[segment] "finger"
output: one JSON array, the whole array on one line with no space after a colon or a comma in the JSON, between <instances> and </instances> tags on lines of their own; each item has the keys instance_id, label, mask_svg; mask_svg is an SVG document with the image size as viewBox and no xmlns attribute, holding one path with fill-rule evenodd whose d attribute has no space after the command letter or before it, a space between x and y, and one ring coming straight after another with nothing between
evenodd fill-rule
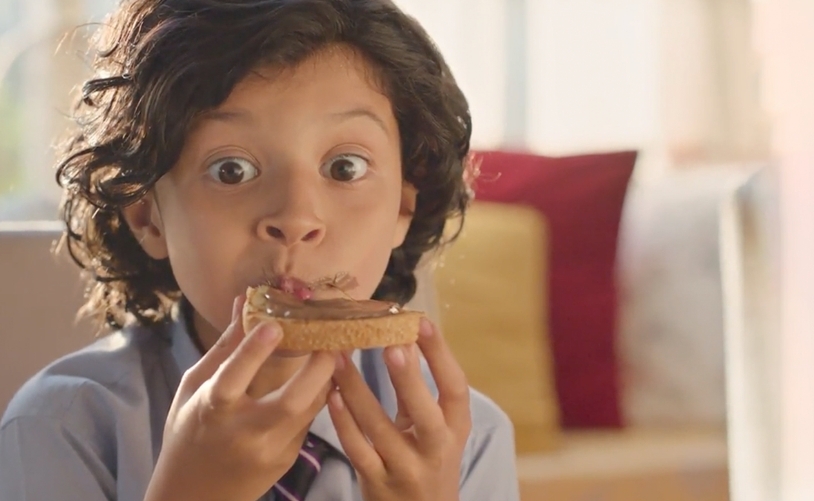
<instances>
[{"instance_id":1,"label":"finger","mask_svg":"<svg viewBox=\"0 0 814 501\"><path fill-rule=\"evenodd\" d=\"M377 476L384 471L384 464L381 458L362 432L345 405L340 392L334 388L330 394L328 401L329 412L340 442L345 452L355 469L367 477Z\"/></svg>"},{"instance_id":2,"label":"finger","mask_svg":"<svg viewBox=\"0 0 814 501\"><path fill-rule=\"evenodd\" d=\"M373 446L387 464L401 460L407 445L404 439L369 388L356 367L344 354L337 358L337 369L333 376L346 408L365 436L369 438Z\"/></svg>"},{"instance_id":3,"label":"finger","mask_svg":"<svg viewBox=\"0 0 814 501\"><path fill-rule=\"evenodd\" d=\"M256 326L243 340L226 361L221 366L213 377L212 392L211 396L213 403L224 402L233 402L245 396L249 385L263 364L271 354L282 338L282 331L280 325L271 319Z\"/></svg>"},{"instance_id":4,"label":"finger","mask_svg":"<svg viewBox=\"0 0 814 501\"><path fill-rule=\"evenodd\" d=\"M419 336L417 343L427 362L438 389L438 403L445 417L447 424L460 434L459 438L464 438L468 435L471 425L470 394L466 376L463 370L457 362L451 350L435 326L428 319L423 318L420 325Z\"/></svg>"},{"instance_id":5,"label":"finger","mask_svg":"<svg viewBox=\"0 0 814 501\"><path fill-rule=\"evenodd\" d=\"M422 374L417 350L413 344L408 346L392 346L385 349L384 357L387 364L393 386L400 401L399 411L407 414L415 427L416 435L430 444L438 442L447 428L444 415L436 400L430 391Z\"/></svg>"},{"instance_id":6,"label":"finger","mask_svg":"<svg viewBox=\"0 0 814 501\"><path fill-rule=\"evenodd\" d=\"M394 422L395 425L398 430L403 432L409 430L413 425L412 421L407 413L406 406L401 397L396 393L397 405L397 413Z\"/></svg>"},{"instance_id":7,"label":"finger","mask_svg":"<svg viewBox=\"0 0 814 501\"><path fill-rule=\"evenodd\" d=\"M179 386L179 392L194 392L204 382L210 379L222 364L235 350L245 337L240 317L245 299L245 294L236 297L233 303L231 322L216 343L204 354L202 358L185 373Z\"/></svg>"},{"instance_id":8,"label":"finger","mask_svg":"<svg viewBox=\"0 0 814 501\"><path fill-rule=\"evenodd\" d=\"M286 416L290 418L303 418L310 421L326 403L328 392L332 386L331 379L335 369L335 354L328 352L313 352L303 366L287 381L277 390L259 399L258 403L264 408L263 415L270 413Z\"/></svg>"}]
</instances>

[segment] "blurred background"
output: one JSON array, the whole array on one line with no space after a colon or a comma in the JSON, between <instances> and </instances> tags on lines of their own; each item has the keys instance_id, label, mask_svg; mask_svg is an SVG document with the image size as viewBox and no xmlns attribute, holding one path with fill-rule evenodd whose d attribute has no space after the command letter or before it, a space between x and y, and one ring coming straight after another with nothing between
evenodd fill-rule
<instances>
[{"instance_id":1,"label":"blurred background","mask_svg":"<svg viewBox=\"0 0 814 501\"><path fill-rule=\"evenodd\" d=\"M396 0L405 11L417 18L437 43L470 102L474 126L473 147L482 158L482 177L465 234L443 257L428 260L415 303L433 314L449 337L475 386L497 400L515 422L523 500L814 500L814 274L814 40L814 0ZM52 298L71 297L65 307L41 320L55 326L70 316L81 294L73 271L52 261L47 251L59 228L53 224L60 194L55 182L53 145L69 124L70 100L89 71L85 40L114 5L115 0L0 0L0 330L0 409L24 379L55 356L91 340L88 329L78 324L70 334L54 336L54 326L29 333L34 283L52 283Z\"/></svg>"}]
</instances>

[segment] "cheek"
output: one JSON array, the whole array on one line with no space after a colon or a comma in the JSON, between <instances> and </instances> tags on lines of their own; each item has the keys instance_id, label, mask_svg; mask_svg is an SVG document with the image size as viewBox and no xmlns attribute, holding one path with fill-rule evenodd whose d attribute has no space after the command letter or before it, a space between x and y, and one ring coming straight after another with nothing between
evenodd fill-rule
<instances>
[{"instance_id":1,"label":"cheek","mask_svg":"<svg viewBox=\"0 0 814 501\"><path fill-rule=\"evenodd\" d=\"M382 245L377 248L369 248L369 253L364 258L359 270L356 275L360 286L360 291L363 295L365 299L370 298L378 287L384 275L392 251L389 245Z\"/></svg>"},{"instance_id":2,"label":"cheek","mask_svg":"<svg viewBox=\"0 0 814 501\"><path fill-rule=\"evenodd\" d=\"M235 215L221 211L208 210L203 206L193 204L184 208L177 207L165 221L165 231L171 267L181 290L199 313L211 324L222 330L229 323L232 300L241 292L234 273L248 264L241 256L241 249L245 248L245 237L239 226L235 224Z\"/></svg>"},{"instance_id":3,"label":"cheek","mask_svg":"<svg viewBox=\"0 0 814 501\"><path fill-rule=\"evenodd\" d=\"M352 223L346 225L346 230L340 243L349 256L348 263L353 265L347 271L356 276L359 283L358 293L360 297L369 298L378 286L385 272L392 250L392 243L398 217L399 203L392 203L384 204L380 203L374 207L359 207L354 211L354 215L351 219Z\"/></svg>"},{"instance_id":4,"label":"cheek","mask_svg":"<svg viewBox=\"0 0 814 501\"><path fill-rule=\"evenodd\" d=\"M175 260L180 265L184 265L193 261L211 259L212 255L220 254L231 239L230 230L235 224L223 224L229 221L228 215L206 210L202 208L189 207L174 212L169 221L165 225L166 238L171 260ZM210 270L200 270L205 272Z\"/></svg>"}]
</instances>

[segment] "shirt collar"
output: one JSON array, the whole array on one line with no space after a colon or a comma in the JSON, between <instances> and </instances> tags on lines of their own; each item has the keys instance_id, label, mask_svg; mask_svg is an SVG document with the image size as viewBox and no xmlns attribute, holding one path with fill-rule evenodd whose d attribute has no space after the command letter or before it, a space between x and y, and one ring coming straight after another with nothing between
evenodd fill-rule
<instances>
[{"instance_id":1,"label":"shirt collar","mask_svg":"<svg viewBox=\"0 0 814 501\"><path fill-rule=\"evenodd\" d=\"M179 374L183 374L199 361L202 356L191 337L191 332L181 308L184 306L177 302L172 311L172 322L170 330L171 352L179 370ZM317 415L311 425L309 431L327 442L342 454L346 455L340 442L335 428L329 414L327 405ZM357 368L361 367L361 350L355 350L351 358Z\"/></svg>"},{"instance_id":2,"label":"shirt collar","mask_svg":"<svg viewBox=\"0 0 814 501\"><path fill-rule=\"evenodd\" d=\"M180 303L176 303L172 310L172 322L170 330L171 350L174 359L178 367L180 374L184 374L188 370L200 360L202 355L196 347L190 335L190 331L187 324L185 317L182 312Z\"/></svg>"}]
</instances>

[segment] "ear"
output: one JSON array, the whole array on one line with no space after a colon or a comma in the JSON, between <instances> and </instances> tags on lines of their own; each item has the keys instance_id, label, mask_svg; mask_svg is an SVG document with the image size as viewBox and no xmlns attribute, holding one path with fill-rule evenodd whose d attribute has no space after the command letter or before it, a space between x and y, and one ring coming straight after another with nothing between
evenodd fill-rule
<instances>
[{"instance_id":1,"label":"ear","mask_svg":"<svg viewBox=\"0 0 814 501\"><path fill-rule=\"evenodd\" d=\"M137 202L122 209L123 216L131 231L145 252L152 258L158 260L168 258L168 253L162 220L153 191Z\"/></svg>"},{"instance_id":2,"label":"ear","mask_svg":"<svg viewBox=\"0 0 814 501\"><path fill-rule=\"evenodd\" d=\"M412 184L403 181L402 186L400 208L392 248L396 248L402 245L414 216L416 206L417 190Z\"/></svg>"}]
</instances>

